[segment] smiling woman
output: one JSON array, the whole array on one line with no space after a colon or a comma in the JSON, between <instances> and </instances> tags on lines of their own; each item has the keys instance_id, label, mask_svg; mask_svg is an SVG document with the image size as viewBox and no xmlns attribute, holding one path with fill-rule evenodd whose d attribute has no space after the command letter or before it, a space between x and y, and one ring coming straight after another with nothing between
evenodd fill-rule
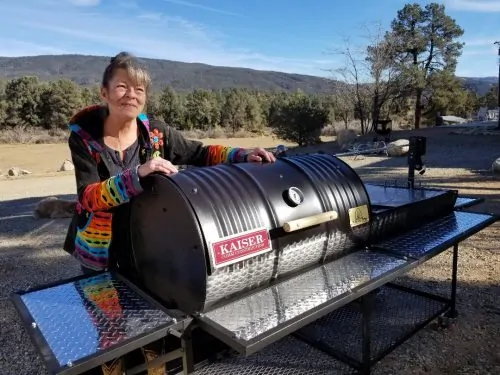
<instances>
[{"instance_id":1,"label":"smiling woman","mask_svg":"<svg viewBox=\"0 0 500 375\"><path fill-rule=\"evenodd\" d=\"M151 80L149 75L145 68L132 56L126 52L122 52L113 58L105 70L102 81L101 94L106 103L109 114L104 124L104 143L109 147L117 151L121 159L123 159L123 151L133 145L137 139L137 125L133 120L137 118L144 108L146 101L146 95L151 85ZM121 125L129 124L128 128Z\"/></svg>"},{"instance_id":2,"label":"smiling woman","mask_svg":"<svg viewBox=\"0 0 500 375\"><path fill-rule=\"evenodd\" d=\"M151 85L151 79L145 67L133 55L123 52L111 59L103 74L101 96L105 104L92 106L77 113L70 121L70 136L68 141L75 170L78 199L75 214L67 233L64 249L75 257L81 264L83 273L118 268L120 273L137 283L132 277L135 265L130 248L130 200L143 191L142 179L155 172L167 175L177 173L176 165L208 166L224 163L275 161L274 155L260 148L250 151L238 148L215 145L204 146L201 142L185 139L180 132L158 120L149 120L143 112ZM123 374L124 360L118 359L102 366L103 374ZM145 359L150 360L160 355L163 350L163 342L159 342L142 349ZM165 374L165 366L148 369L148 375ZM95 293L104 293L102 298L106 298L106 288L95 287Z\"/></svg>"}]
</instances>

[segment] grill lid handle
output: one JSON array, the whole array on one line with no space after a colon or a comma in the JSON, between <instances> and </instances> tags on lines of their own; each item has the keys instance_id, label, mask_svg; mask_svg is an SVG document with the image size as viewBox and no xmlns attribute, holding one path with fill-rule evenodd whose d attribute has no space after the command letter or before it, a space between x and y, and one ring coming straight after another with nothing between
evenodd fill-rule
<instances>
[{"instance_id":1,"label":"grill lid handle","mask_svg":"<svg viewBox=\"0 0 500 375\"><path fill-rule=\"evenodd\" d=\"M283 224L283 228L285 232L291 232L303 229L330 221L336 220L338 218L338 214L335 210L322 213L318 214L295 220L290 221Z\"/></svg>"}]
</instances>

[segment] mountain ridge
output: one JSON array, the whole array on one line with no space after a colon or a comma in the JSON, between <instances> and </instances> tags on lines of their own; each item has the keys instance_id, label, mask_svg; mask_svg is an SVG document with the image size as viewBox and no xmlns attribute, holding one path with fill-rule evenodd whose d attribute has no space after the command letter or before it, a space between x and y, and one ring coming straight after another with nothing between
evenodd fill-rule
<instances>
[{"instance_id":1,"label":"mountain ridge","mask_svg":"<svg viewBox=\"0 0 500 375\"><path fill-rule=\"evenodd\" d=\"M183 62L163 59L141 58L151 73L155 91L160 90L166 85L171 85L176 91L187 91L199 88L216 90L237 87L265 91L284 91L291 92L299 89L308 93L325 93L332 92L334 80L330 78L310 75L272 71L258 70L249 68L216 66L197 62ZM33 74L43 81L65 78L82 85L91 85L100 83L102 73L111 57L80 54L65 54L63 55L46 55L11 57L0 57L0 79L10 79ZM492 86L497 84L497 77L458 77L463 81L464 86L482 95L489 91Z\"/></svg>"}]
</instances>

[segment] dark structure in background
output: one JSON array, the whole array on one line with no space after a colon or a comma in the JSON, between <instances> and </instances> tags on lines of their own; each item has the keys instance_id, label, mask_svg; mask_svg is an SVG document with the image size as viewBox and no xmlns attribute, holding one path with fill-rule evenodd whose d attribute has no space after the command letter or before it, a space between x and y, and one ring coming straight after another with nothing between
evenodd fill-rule
<instances>
[{"instance_id":1,"label":"dark structure in background","mask_svg":"<svg viewBox=\"0 0 500 375\"><path fill-rule=\"evenodd\" d=\"M374 137L373 141L376 142L378 141L378 137L379 136L383 137L384 142L388 143L391 141L392 125L392 120L390 119L379 119L375 124L374 128L374 132L378 135L377 137Z\"/></svg>"},{"instance_id":2,"label":"dark structure in background","mask_svg":"<svg viewBox=\"0 0 500 375\"><path fill-rule=\"evenodd\" d=\"M497 89L498 109L498 125L497 127L500 131L500 41L497 41L493 44L498 45L498 62L497 60L498 68L498 83Z\"/></svg>"},{"instance_id":3,"label":"dark structure in background","mask_svg":"<svg viewBox=\"0 0 500 375\"><path fill-rule=\"evenodd\" d=\"M435 318L445 327L457 317L456 299L459 243L498 220L494 215L463 211L481 200L459 196L456 190L423 188L416 182L414 170L425 171L426 142L424 137L411 137L408 180L401 183L365 184L351 167L334 155L314 154L288 157L281 155L274 164L246 164L187 169L172 177L154 175L147 179L144 193L132 203L132 246L126 250L133 275L125 276L117 269L67 280L14 295L13 300L27 330L51 374L79 374L163 337L167 339L169 351L158 360L167 363L170 374L218 375L241 374L277 375L282 374L369 374L373 365ZM449 296L433 294L396 283L396 279L449 248L453 248ZM140 374L147 365L138 363L126 374Z\"/></svg>"}]
</instances>

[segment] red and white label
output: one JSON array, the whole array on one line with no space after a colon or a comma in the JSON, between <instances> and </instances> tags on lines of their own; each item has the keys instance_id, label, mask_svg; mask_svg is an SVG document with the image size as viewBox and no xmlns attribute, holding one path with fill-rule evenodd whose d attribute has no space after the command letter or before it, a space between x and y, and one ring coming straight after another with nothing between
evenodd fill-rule
<instances>
[{"instance_id":1,"label":"red and white label","mask_svg":"<svg viewBox=\"0 0 500 375\"><path fill-rule=\"evenodd\" d=\"M212 253L212 263L216 269L236 262L253 257L272 250L272 246L268 230L266 229L256 229L254 230L223 238L217 241L212 242L209 244L209 248Z\"/></svg>"}]
</instances>

